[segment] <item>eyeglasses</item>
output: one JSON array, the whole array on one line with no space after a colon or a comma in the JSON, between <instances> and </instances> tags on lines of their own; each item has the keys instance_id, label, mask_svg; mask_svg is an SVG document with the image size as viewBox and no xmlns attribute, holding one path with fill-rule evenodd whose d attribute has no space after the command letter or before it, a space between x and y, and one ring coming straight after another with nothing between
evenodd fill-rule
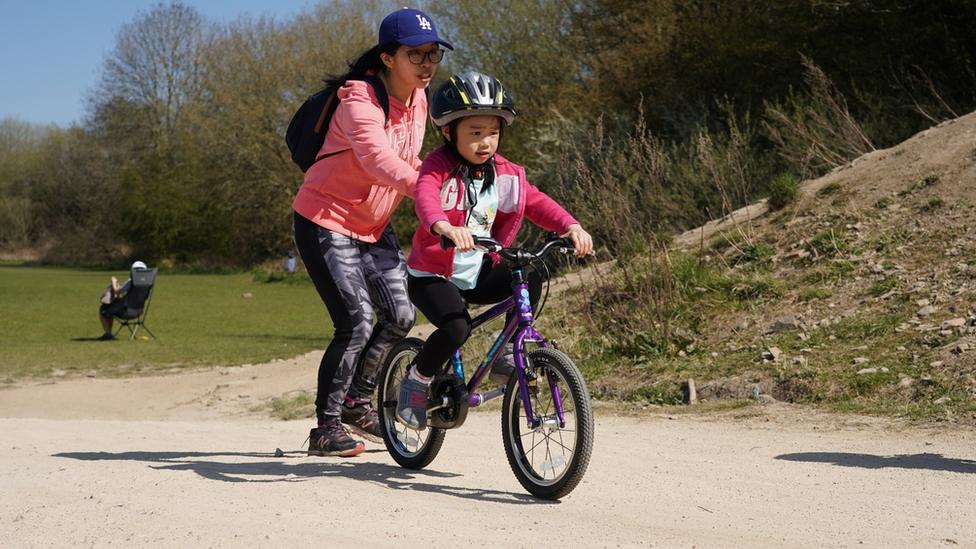
<instances>
[{"instance_id":1,"label":"eyeglasses","mask_svg":"<svg viewBox=\"0 0 976 549\"><path fill-rule=\"evenodd\" d=\"M443 58L445 51L446 50L438 48L440 49L431 50L426 52L415 50L411 50L407 52L407 56L411 63L418 65L423 64L426 60L433 64L439 63Z\"/></svg>"}]
</instances>

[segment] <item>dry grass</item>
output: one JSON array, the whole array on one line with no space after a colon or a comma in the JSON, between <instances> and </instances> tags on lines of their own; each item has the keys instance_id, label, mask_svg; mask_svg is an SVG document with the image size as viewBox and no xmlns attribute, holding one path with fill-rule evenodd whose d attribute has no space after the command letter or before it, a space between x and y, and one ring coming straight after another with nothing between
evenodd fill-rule
<instances>
[{"instance_id":1,"label":"dry grass","mask_svg":"<svg viewBox=\"0 0 976 549\"><path fill-rule=\"evenodd\" d=\"M647 253L637 256L561 301L560 310L542 321L548 334L559 333L564 348L583 366L595 395L646 404L670 404L682 398L682 382L694 377L707 400L748 397L754 386L784 401L816 403L829 409L968 422L976 422L976 351L953 353L956 344L972 342L974 335L939 332L941 321L976 313L976 286L970 282L976 266L976 239L968 228L976 208L976 191L970 184L976 177L976 113L941 128L930 130L895 148L872 153L820 179L803 183L800 200L783 213L753 219L746 228L733 219L676 237L672 248L651 240ZM799 328L778 333L767 333L774 320L784 317L798 318ZM937 309L931 317L914 317L920 300L929 299ZM763 360L762 351L777 346L783 353L778 361ZM866 367L878 368L877 373L856 373ZM868 363L854 364L859 357L869 357Z\"/></svg>"},{"instance_id":2,"label":"dry grass","mask_svg":"<svg viewBox=\"0 0 976 549\"><path fill-rule=\"evenodd\" d=\"M805 81L808 87L808 94L804 96L793 94L783 103L771 103L766 105L766 115L769 120L763 123L771 138L790 165L800 167L801 175L808 176L829 170L874 150L874 145L860 125L850 114L846 100L826 74L808 58L801 57L806 71Z\"/></svg>"}]
</instances>

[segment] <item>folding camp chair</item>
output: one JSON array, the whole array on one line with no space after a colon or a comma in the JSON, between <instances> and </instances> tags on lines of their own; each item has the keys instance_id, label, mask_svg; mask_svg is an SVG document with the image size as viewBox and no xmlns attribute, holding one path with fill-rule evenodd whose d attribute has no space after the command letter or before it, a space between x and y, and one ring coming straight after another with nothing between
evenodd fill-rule
<instances>
[{"instance_id":1,"label":"folding camp chair","mask_svg":"<svg viewBox=\"0 0 976 549\"><path fill-rule=\"evenodd\" d=\"M131 271L130 279L131 285L123 300L125 308L113 316L120 320L120 325L114 334L117 335L124 327L130 330L130 340L134 339L140 326L155 339L154 335L145 324L152 292L154 285L157 269L137 269Z\"/></svg>"}]
</instances>

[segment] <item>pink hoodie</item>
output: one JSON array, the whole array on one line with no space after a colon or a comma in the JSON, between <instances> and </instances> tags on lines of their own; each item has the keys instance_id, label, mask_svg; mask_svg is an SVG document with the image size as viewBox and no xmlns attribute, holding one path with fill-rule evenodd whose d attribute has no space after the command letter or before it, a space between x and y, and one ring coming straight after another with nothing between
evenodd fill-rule
<instances>
[{"instance_id":1,"label":"pink hoodie","mask_svg":"<svg viewBox=\"0 0 976 549\"><path fill-rule=\"evenodd\" d=\"M450 280L454 266L454 249L444 250L440 248L440 237L429 231L435 222L445 220L458 227L465 223L464 186L459 176L452 176L459 162L443 146L428 155L424 160L416 187L415 204L420 223L413 237L411 252L406 264L413 269L438 274ZM546 230L563 234L577 221L556 202L526 180L524 168L497 154L494 157L496 170L494 182L498 191L498 209L491 231L491 236L507 247L514 241L524 217ZM496 264L500 259L496 256L492 258Z\"/></svg>"},{"instance_id":2,"label":"pink hoodie","mask_svg":"<svg viewBox=\"0 0 976 549\"><path fill-rule=\"evenodd\" d=\"M338 91L339 104L330 123L326 138L318 157L337 151L344 151L318 161L310 167L294 200L293 207L297 213L323 227L365 242L376 242L389 222L390 216L404 196L413 196L421 163L418 156L423 141L426 121L427 102L424 90L416 88L409 107L393 97L389 96L389 120L384 128L384 114L371 86L362 81L350 81Z\"/></svg>"}]
</instances>

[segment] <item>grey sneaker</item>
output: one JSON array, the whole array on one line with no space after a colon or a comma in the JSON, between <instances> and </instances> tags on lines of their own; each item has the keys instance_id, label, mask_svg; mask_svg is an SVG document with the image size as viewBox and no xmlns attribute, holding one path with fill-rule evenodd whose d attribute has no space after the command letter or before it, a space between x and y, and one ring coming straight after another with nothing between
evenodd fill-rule
<instances>
[{"instance_id":1,"label":"grey sneaker","mask_svg":"<svg viewBox=\"0 0 976 549\"><path fill-rule=\"evenodd\" d=\"M377 412L370 400L360 401L354 400L347 398L341 408L341 422L347 426L351 431L375 443L382 443L383 441L379 426L379 417Z\"/></svg>"},{"instance_id":2,"label":"grey sneaker","mask_svg":"<svg viewBox=\"0 0 976 549\"><path fill-rule=\"evenodd\" d=\"M513 345L508 342L502 352L491 365L489 376L489 381L501 385L507 384L510 377L514 372L515 368L513 353Z\"/></svg>"},{"instance_id":3,"label":"grey sneaker","mask_svg":"<svg viewBox=\"0 0 976 549\"><path fill-rule=\"evenodd\" d=\"M325 423L311 430L309 440L308 455L351 457L361 454L365 449L363 442L352 439L348 434L339 419L336 417L327 419Z\"/></svg>"},{"instance_id":4,"label":"grey sneaker","mask_svg":"<svg viewBox=\"0 0 976 549\"><path fill-rule=\"evenodd\" d=\"M413 429L420 430L426 429L428 400L428 385L406 377L401 383L399 390L396 412L396 419L405 425Z\"/></svg>"}]
</instances>

